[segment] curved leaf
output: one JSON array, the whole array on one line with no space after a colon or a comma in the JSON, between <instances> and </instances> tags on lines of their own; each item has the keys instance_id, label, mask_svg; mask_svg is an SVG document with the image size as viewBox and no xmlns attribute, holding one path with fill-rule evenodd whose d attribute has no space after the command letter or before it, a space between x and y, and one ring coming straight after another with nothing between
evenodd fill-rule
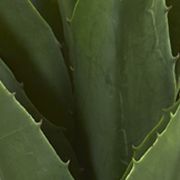
<instances>
[{"instance_id":1,"label":"curved leaf","mask_svg":"<svg viewBox=\"0 0 180 180\"><path fill-rule=\"evenodd\" d=\"M17 82L14 76L10 70L2 60L0 58L0 80L6 87L11 93L15 93L15 97L32 116L37 121L43 120L43 122L41 126L41 128L43 132L46 136L54 148L56 152L61 158L64 162L70 160L70 169L75 178L76 177L77 177L79 173L79 166L74 151L73 151L71 146L64 134L61 128L57 127L53 124L47 120L41 115L28 98L25 93L22 87L22 85Z\"/></svg>"},{"instance_id":2,"label":"curved leaf","mask_svg":"<svg viewBox=\"0 0 180 180\"><path fill-rule=\"evenodd\" d=\"M71 51L70 53L70 49L72 52L73 44L73 39L69 23L68 22L69 16L70 18L73 12L73 8L75 3L75 0L30 0L32 1L34 5L43 17L48 23L51 27L61 44L61 48L67 67L71 76L73 68L73 66L72 61L73 63L73 55Z\"/></svg>"},{"instance_id":3,"label":"curved leaf","mask_svg":"<svg viewBox=\"0 0 180 180\"><path fill-rule=\"evenodd\" d=\"M18 80L24 83L26 92L32 101L45 117L59 125L66 127L73 126L72 117L72 94L70 81L58 43L49 26L42 18L29 1L25 0L20 1L18 0L10 1L12 0L0 0L0 22L1 26L0 31L0 54L3 59L11 68ZM53 104L53 108L49 108L49 104Z\"/></svg>"},{"instance_id":4,"label":"curved leaf","mask_svg":"<svg viewBox=\"0 0 180 180\"><path fill-rule=\"evenodd\" d=\"M62 179L67 180L73 180L73 179L68 170L68 165L64 163L59 159L57 155L48 142L43 134L40 129L40 124L34 122L32 118L25 110L15 99L13 94L9 93L2 83L0 83L0 146L0 179L5 180L9 179L17 180L21 179L26 180L47 180L51 179L56 180Z\"/></svg>"},{"instance_id":5,"label":"curved leaf","mask_svg":"<svg viewBox=\"0 0 180 180\"><path fill-rule=\"evenodd\" d=\"M177 109L180 104L180 99L179 101L174 104L174 105L169 108L165 110L164 109L164 113L162 117L156 126L149 132L145 138L139 145L135 147L135 146L133 147L134 151L132 160L131 161L122 178L122 180L124 180L128 175L132 169L133 167L134 160L137 161L141 159L141 158L148 150L153 144L156 140L157 138L157 134L159 134L163 132L167 126L170 121L171 118L170 113L174 113L173 114L177 111Z\"/></svg>"},{"instance_id":6,"label":"curved leaf","mask_svg":"<svg viewBox=\"0 0 180 180\"><path fill-rule=\"evenodd\" d=\"M63 33L64 35L63 30L61 19L61 14L60 16L57 0L31 0L31 1L36 8L44 19L45 19L48 24L49 24L57 38L62 44L64 40Z\"/></svg>"},{"instance_id":7,"label":"curved leaf","mask_svg":"<svg viewBox=\"0 0 180 180\"><path fill-rule=\"evenodd\" d=\"M167 127L162 133L158 134L156 141L154 143L143 156L140 160L136 161L135 159L133 162L133 167L131 171L127 177L126 180L139 180L143 179L150 180L157 180L161 179L166 180L178 180L180 179L179 166L180 166L179 161L180 156L179 155L180 144L178 140L177 140L180 135L180 108L179 106L176 112L176 113L171 115L171 119Z\"/></svg>"}]
</instances>

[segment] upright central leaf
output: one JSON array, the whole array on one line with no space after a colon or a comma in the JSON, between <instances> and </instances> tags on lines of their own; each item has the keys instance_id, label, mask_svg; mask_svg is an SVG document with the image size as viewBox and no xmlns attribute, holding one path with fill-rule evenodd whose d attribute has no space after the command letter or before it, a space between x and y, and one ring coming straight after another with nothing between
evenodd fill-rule
<instances>
[{"instance_id":1,"label":"upright central leaf","mask_svg":"<svg viewBox=\"0 0 180 180\"><path fill-rule=\"evenodd\" d=\"M106 180L112 180L119 179L128 163L132 152L131 148L132 144L137 144L144 138L146 134L156 123L159 119L162 113L162 109L171 105L174 101L175 92L174 73L174 64L170 49L167 22L167 8L163 0L105 0L79 0L76 5L70 22L74 36L75 54L74 79L78 117L80 121L77 127L79 134L83 137L81 149L86 149L86 153L84 157L85 171L88 175L89 179ZM82 154L77 145L77 153ZM90 156L88 163L86 158Z\"/></svg>"}]
</instances>

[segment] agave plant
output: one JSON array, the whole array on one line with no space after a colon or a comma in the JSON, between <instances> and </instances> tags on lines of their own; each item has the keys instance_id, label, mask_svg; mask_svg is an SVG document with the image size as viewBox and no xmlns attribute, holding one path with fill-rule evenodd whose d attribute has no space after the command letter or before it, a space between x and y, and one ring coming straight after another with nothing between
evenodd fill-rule
<instances>
[{"instance_id":1,"label":"agave plant","mask_svg":"<svg viewBox=\"0 0 180 180\"><path fill-rule=\"evenodd\" d=\"M180 5L178 1L169 0L168 4L172 4L176 7L169 13L171 6L167 6L165 0L74 0L0 0L0 148L0 179L5 180L125 180L180 180L180 174L178 170L180 145L178 138L180 134L180 102L178 94L180 85L180 65L175 54L179 49L179 33ZM170 19L168 24L168 14Z\"/></svg>"}]
</instances>

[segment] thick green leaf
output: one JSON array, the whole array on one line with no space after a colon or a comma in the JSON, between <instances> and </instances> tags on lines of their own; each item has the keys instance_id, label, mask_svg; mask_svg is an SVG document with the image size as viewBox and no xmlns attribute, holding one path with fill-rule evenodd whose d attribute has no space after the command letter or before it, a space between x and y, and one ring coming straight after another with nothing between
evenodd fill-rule
<instances>
[{"instance_id":1,"label":"thick green leaf","mask_svg":"<svg viewBox=\"0 0 180 180\"><path fill-rule=\"evenodd\" d=\"M61 19L61 14L60 16L57 0L31 0L31 1L35 7L36 7L39 12L47 22L49 24L57 38L62 44L64 40L63 33L64 35L63 30Z\"/></svg>"},{"instance_id":2,"label":"thick green leaf","mask_svg":"<svg viewBox=\"0 0 180 180\"><path fill-rule=\"evenodd\" d=\"M26 92L38 109L50 120L65 127L72 126L72 95L70 81L58 43L49 26L42 18L29 1L25 0L1 0L0 3L0 54L4 61L10 66L18 80L24 83ZM53 105L53 108L49 108L49 105Z\"/></svg>"},{"instance_id":3,"label":"thick green leaf","mask_svg":"<svg viewBox=\"0 0 180 180\"><path fill-rule=\"evenodd\" d=\"M143 140L146 135L155 125L159 120L163 112L162 109L168 107L174 103L175 97L175 84L174 69L175 63L172 55L169 41L167 17L167 8L164 1L160 0L133 0L120 1L112 0L79 0L74 8L74 12L70 22L73 32L75 49L74 78L76 100L78 116L79 120L76 129L78 130L80 142L77 145L77 151L80 157L86 149L86 153L82 159L82 164L85 164L86 179L109 180L119 179L123 174L132 154L132 145L136 145Z\"/></svg>"},{"instance_id":4,"label":"thick green leaf","mask_svg":"<svg viewBox=\"0 0 180 180\"><path fill-rule=\"evenodd\" d=\"M58 127L51 123L42 116L27 97L22 87L22 85L17 82L14 76L10 70L0 58L0 80L6 87L11 93L15 93L15 97L32 116L37 121L43 120L43 122L41 126L41 128L43 132L46 136L54 148L56 152L61 158L64 162L70 160L70 169L73 175L78 176L79 172L78 163L75 155L70 144L67 139L64 135L62 129Z\"/></svg>"},{"instance_id":5,"label":"thick green leaf","mask_svg":"<svg viewBox=\"0 0 180 180\"><path fill-rule=\"evenodd\" d=\"M0 81L2 81L2 82L11 93L15 93L15 95L17 99L33 117L36 121L40 121L42 118L44 121L44 118L38 111L28 98L23 88L23 84L18 82L15 77L11 71L3 61L3 60L0 59Z\"/></svg>"},{"instance_id":6,"label":"thick green leaf","mask_svg":"<svg viewBox=\"0 0 180 180\"><path fill-rule=\"evenodd\" d=\"M180 104L180 100L177 102L171 107L165 110L164 109L164 113L162 117L155 127L149 132L145 138L138 146L134 147L134 150L133 157L129 165L124 174L122 179L125 179L133 167L133 164L134 160L138 161L148 150L153 144L156 141L157 137L157 133L159 134L163 132L167 126L170 121L171 117L170 113L175 113L177 109Z\"/></svg>"},{"instance_id":7,"label":"thick green leaf","mask_svg":"<svg viewBox=\"0 0 180 180\"><path fill-rule=\"evenodd\" d=\"M73 179L68 170L68 166L59 159L55 152L50 145L43 134L40 129L40 124L34 122L32 118L26 111L15 99L13 94L9 93L2 83L0 83L0 146L0 179L5 180L21 180L19 179L28 180L51 180L49 179L58 180L71 180Z\"/></svg>"},{"instance_id":8,"label":"thick green leaf","mask_svg":"<svg viewBox=\"0 0 180 180\"><path fill-rule=\"evenodd\" d=\"M72 60L73 55L72 52L70 54L70 48L72 51L73 45L73 39L72 34L70 29L69 20L73 13L73 9L75 2L75 0L30 0L32 1L34 5L43 17L48 23L51 27L61 44L61 50L62 50L65 61L70 74L71 76L73 68L72 62L70 62L70 58Z\"/></svg>"},{"instance_id":9,"label":"thick green leaf","mask_svg":"<svg viewBox=\"0 0 180 180\"><path fill-rule=\"evenodd\" d=\"M142 156L149 148L154 143L157 138L157 133L162 133L166 127L169 122L171 118L170 113L175 113L177 109L180 104L180 101L177 102L171 107L165 110L164 109L164 113L161 119L158 123L148 134L141 144L136 147L134 147L134 155L133 155L136 160L139 160Z\"/></svg>"},{"instance_id":10,"label":"thick green leaf","mask_svg":"<svg viewBox=\"0 0 180 180\"><path fill-rule=\"evenodd\" d=\"M64 44L66 51L65 51L67 62L68 67L70 71L71 76L72 75L74 70L74 39L72 34L71 25L71 18L73 17L75 9L73 8L76 7L79 1L80 0L57 0L59 9L59 11L61 14L62 21L63 25L64 35Z\"/></svg>"},{"instance_id":11,"label":"thick green leaf","mask_svg":"<svg viewBox=\"0 0 180 180\"><path fill-rule=\"evenodd\" d=\"M179 161L180 156L179 155L180 145L180 141L178 141L178 137L180 136L180 107L178 107L177 112L173 115L172 113L171 119L167 127L162 133L158 134L158 138L157 139L152 146L148 150L141 158L141 159L137 161L135 159L133 162L133 167L131 171L127 177L126 180L161 180L159 179L168 180L178 180L180 179L179 166L180 166Z\"/></svg>"}]
</instances>

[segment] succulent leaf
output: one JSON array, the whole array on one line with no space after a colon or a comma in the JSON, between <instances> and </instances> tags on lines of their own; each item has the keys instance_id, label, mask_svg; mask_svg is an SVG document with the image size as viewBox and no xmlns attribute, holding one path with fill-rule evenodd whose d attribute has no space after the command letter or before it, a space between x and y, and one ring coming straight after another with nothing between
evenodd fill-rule
<instances>
[{"instance_id":1,"label":"succulent leaf","mask_svg":"<svg viewBox=\"0 0 180 180\"><path fill-rule=\"evenodd\" d=\"M18 0L10 1L12 0L0 0L0 22L1 26L0 31L0 54L3 59L9 66L19 81L24 83L26 92L36 106L42 113L45 116L50 120L62 126L71 128L73 126L72 117L72 90L67 69L64 63L63 57L59 47L58 42L47 23L44 20L29 1L25 0L20 1ZM54 108L48 108L51 103Z\"/></svg>"},{"instance_id":2,"label":"succulent leaf","mask_svg":"<svg viewBox=\"0 0 180 180\"><path fill-rule=\"evenodd\" d=\"M171 119L168 125L165 130L161 133L158 133L156 141L154 143L142 157L138 161L134 160L132 169L126 179L127 180L139 180L143 179L152 180L157 180L161 179L166 180L179 180L180 176L179 170L179 154L180 144L178 140L177 139L180 135L179 129L180 127L180 106L179 106L175 114L172 114Z\"/></svg>"},{"instance_id":3,"label":"succulent leaf","mask_svg":"<svg viewBox=\"0 0 180 180\"><path fill-rule=\"evenodd\" d=\"M63 34L63 29L62 25L61 16L59 12L58 3L57 5L57 0L31 0L31 1L35 7L39 12L41 15L46 21L49 24L53 31L56 36L56 38L61 42L59 43L63 43L64 39Z\"/></svg>"},{"instance_id":4,"label":"succulent leaf","mask_svg":"<svg viewBox=\"0 0 180 180\"><path fill-rule=\"evenodd\" d=\"M10 179L37 180L55 179L66 180L74 179L99 180L143 180L162 179L169 180L180 179L180 173L177 172L180 144L176 139L179 135L180 117L180 65L179 41L179 11L180 3L176 0L167 0L169 5L167 7L165 0L35 0L0 0L0 56L4 60L0 60L0 179L5 180ZM170 19L170 35L169 37L168 15Z\"/></svg>"},{"instance_id":5,"label":"succulent leaf","mask_svg":"<svg viewBox=\"0 0 180 180\"><path fill-rule=\"evenodd\" d=\"M72 80L73 82L74 65L74 38L72 33L71 24L71 19L73 16L74 11L74 7L76 7L78 3L78 0L57 0L58 4L59 10L60 11L63 25L64 33L64 45L66 50L65 53L66 56L68 69L70 70L70 72Z\"/></svg>"},{"instance_id":6,"label":"succulent leaf","mask_svg":"<svg viewBox=\"0 0 180 180\"><path fill-rule=\"evenodd\" d=\"M139 144L146 135L155 125L159 120L163 113L162 109L168 107L174 103L175 99L175 86L174 63L169 40L166 7L165 2L161 0L149 0L145 1L141 0L130 1L94 0L80 0L75 9L73 17L70 22L74 38L75 55L74 56L74 79L78 121L76 129L78 130L81 147L77 143L77 152L80 156L86 150L85 156L82 160L82 163L86 164L85 171L90 179L104 180L117 179L121 177L131 157L133 151L131 146Z\"/></svg>"},{"instance_id":7,"label":"succulent leaf","mask_svg":"<svg viewBox=\"0 0 180 180\"><path fill-rule=\"evenodd\" d=\"M0 83L0 146L0 178L3 180L11 179L16 180L24 179L22 180L47 180L51 179L56 180L62 179L67 180L73 180L73 177L69 174L67 163L63 163L52 148L45 137L41 131L38 123L35 123L31 116L27 112L18 102L10 92L6 89L2 83Z\"/></svg>"},{"instance_id":8,"label":"succulent leaf","mask_svg":"<svg viewBox=\"0 0 180 180\"><path fill-rule=\"evenodd\" d=\"M73 9L75 2L75 0L31 0L36 8L51 27L61 44L61 48L67 67L72 79L73 60L73 56L72 52L70 53L70 49L72 51L73 45L73 39L70 27L69 20L73 13Z\"/></svg>"},{"instance_id":9,"label":"succulent leaf","mask_svg":"<svg viewBox=\"0 0 180 180\"><path fill-rule=\"evenodd\" d=\"M177 102L172 106L164 110L164 113L162 117L155 127L150 131L144 139L138 146L134 146L133 149L134 150L133 154L133 158L128 166L128 167L125 172L122 178L122 180L124 180L128 175L132 169L133 167L133 161L139 161L148 150L155 142L158 136L158 134L161 134L165 129L170 121L171 117L171 114L174 114L179 106L180 104L180 100Z\"/></svg>"},{"instance_id":10,"label":"succulent leaf","mask_svg":"<svg viewBox=\"0 0 180 180\"><path fill-rule=\"evenodd\" d=\"M27 96L24 90L20 84L15 78L13 74L3 61L0 58L0 80L6 87L11 93L15 93L16 98L28 112L37 122L41 120L43 121L41 127L42 130L45 135L55 150L57 154L61 157L62 160L68 162L66 161L70 160L70 169L72 173L75 177L77 177L79 173L79 167L76 156L70 144L64 134L62 129L61 128L56 126L50 122L42 116L31 102Z\"/></svg>"}]
</instances>

